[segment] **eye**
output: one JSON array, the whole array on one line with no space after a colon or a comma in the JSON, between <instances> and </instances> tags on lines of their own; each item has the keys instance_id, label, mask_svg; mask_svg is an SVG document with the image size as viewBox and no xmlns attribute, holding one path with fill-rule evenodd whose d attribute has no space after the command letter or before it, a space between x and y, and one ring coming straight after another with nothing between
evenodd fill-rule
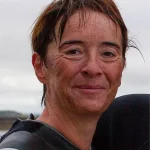
<instances>
[{"instance_id":1,"label":"eye","mask_svg":"<svg viewBox=\"0 0 150 150\"><path fill-rule=\"evenodd\" d=\"M103 55L106 57L115 57L116 55L112 52L106 51L108 52L104 52Z\"/></svg>"},{"instance_id":2,"label":"eye","mask_svg":"<svg viewBox=\"0 0 150 150\"><path fill-rule=\"evenodd\" d=\"M104 61L109 62L115 61L118 57L118 55L117 51L113 50L106 50L102 52L100 56L100 59Z\"/></svg>"},{"instance_id":3,"label":"eye","mask_svg":"<svg viewBox=\"0 0 150 150\"><path fill-rule=\"evenodd\" d=\"M68 51L64 53L67 55L77 55L81 54L81 51L77 49L73 49L72 50L68 50Z\"/></svg>"},{"instance_id":4,"label":"eye","mask_svg":"<svg viewBox=\"0 0 150 150\"><path fill-rule=\"evenodd\" d=\"M65 56L64 54L65 58L72 59L79 59L83 58L84 55L83 50L76 48L71 48L69 49L64 51Z\"/></svg>"}]
</instances>

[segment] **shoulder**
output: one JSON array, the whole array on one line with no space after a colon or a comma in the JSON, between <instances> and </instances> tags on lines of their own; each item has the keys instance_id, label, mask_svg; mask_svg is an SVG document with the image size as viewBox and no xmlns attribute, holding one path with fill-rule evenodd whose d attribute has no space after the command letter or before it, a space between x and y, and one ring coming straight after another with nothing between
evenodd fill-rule
<instances>
[{"instance_id":1,"label":"shoulder","mask_svg":"<svg viewBox=\"0 0 150 150\"><path fill-rule=\"evenodd\" d=\"M50 134L49 138L47 137L45 138L50 140L50 142L48 144L45 139L44 139L46 135L45 134L47 133L44 133L50 131L46 129L49 127L44 126L42 123L30 120L23 121L19 120L17 120L13 125L9 131L4 135L0 139L0 150L21 150L47 150L51 149L52 150L56 150L56 148L52 145L54 145L50 138L52 138L53 138L53 136L50 132L49 134ZM44 129L46 130L41 130Z\"/></svg>"},{"instance_id":2,"label":"shoulder","mask_svg":"<svg viewBox=\"0 0 150 150\"><path fill-rule=\"evenodd\" d=\"M18 131L13 133L12 133L5 138L0 144L0 149L9 150L9 149L12 150L18 149L19 150L30 150L35 149L35 146L36 148L39 142L39 140L37 138L33 137L34 136L30 133L26 131ZM8 148L9 147L11 148Z\"/></svg>"},{"instance_id":3,"label":"shoulder","mask_svg":"<svg viewBox=\"0 0 150 150\"><path fill-rule=\"evenodd\" d=\"M35 149L37 150L41 147L42 143L42 141L34 134L36 129L37 131L40 126L39 123L38 123L31 121L28 120L26 121L17 120L12 126L10 130L4 135L0 138L0 150L2 149L7 150L11 149L21 150L31 150Z\"/></svg>"},{"instance_id":4,"label":"shoulder","mask_svg":"<svg viewBox=\"0 0 150 150\"><path fill-rule=\"evenodd\" d=\"M11 148L3 148L0 150L17 150L19 149Z\"/></svg>"}]
</instances>

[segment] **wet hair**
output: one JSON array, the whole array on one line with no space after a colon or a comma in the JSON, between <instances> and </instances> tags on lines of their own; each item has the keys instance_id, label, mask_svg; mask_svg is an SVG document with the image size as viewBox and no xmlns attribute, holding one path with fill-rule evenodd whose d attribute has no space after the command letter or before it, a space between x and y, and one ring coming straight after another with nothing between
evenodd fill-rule
<instances>
[{"instance_id":1,"label":"wet hair","mask_svg":"<svg viewBox=\"0 0 150 150\"><path fill-rule=\"evenodd\" d=\"M126 26L118 9L116 5L113 0L54 0L52 3L47 6L37 19L32 31L32 36L31 34L32 42L32 47L33 51L38 53L43 61L45 62L45 59L47 51L48 44L49 44L54 40L56 40L56 26L59 21L58 34L60 41L67 21L76 11L80 11L81 17L84 17L85 13L85 8L101 13L105 15L110 19L117 25L120 27L122 35L122 41L123 53L122 55L125 60L125 55L128 48L128 34ZM46 85L43 85L43 89L42 104L44 100L46 92Z\"/></svg>"}]
</instances>

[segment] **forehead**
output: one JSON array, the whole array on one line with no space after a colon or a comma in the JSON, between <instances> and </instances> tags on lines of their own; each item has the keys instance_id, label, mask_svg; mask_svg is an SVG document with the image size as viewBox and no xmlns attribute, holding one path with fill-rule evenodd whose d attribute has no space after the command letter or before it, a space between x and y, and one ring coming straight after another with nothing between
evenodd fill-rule
<instances>
[{"instance_id":1,"label":"forehead","mask_svg":"<svg viewBox=\"0 0 150 150\"><path fill-rule=\"evenodd\" d=\"M75 12L68 20L66 23L64 32L69 32L71 30L75 32L80 32L81 34L83 30L83 33L86 28L86 32L90 32L90 34L96 34L97 36L97 33L93 31L99 31L99 32L103 31L103 33L108 32L109 30L109 34L117 35L121 34L120 27L116 24L109 18L105 15L99 12L95 12L95 11L89 9L85 9L84 12L80 11Z\"/></svg>"},{"instance_id":2,"label":"forehead","mask_svg":"<svg viewBox=\"0 0 150 150\"><path fill-rule=\"evenodd\" d=\"M84 28L86 25L87 24L94 25L106 23L107 24L113 24L114 26L115 22L114 24L113 22L109 17L104 14L103 13L94 11L90 9L87 8L84 10L77 11L67 20L66 25L68 27L75 26L79 28L82 28L80 27Z\"/></svg>"},{"instance_id":3,"label":"forehead","mask_svg":"<svg viewBox=\"0 0 150 150\"><path fill-rule=\"evenodd\" d=\"M95 40L101 40L115 42L122 47L122 36L121 32L120 27L109 18L105 15L103 13L94 11L89 9L85 9L84 12L80 11L76 11L67 21L60 41L70 39L72 38L72 40L76 39L87 40L89 43L89 40L95 42ZM58 30L59 22L57 27L56 34L57 36L58 34Z\"/></svg>"}]
</instances>

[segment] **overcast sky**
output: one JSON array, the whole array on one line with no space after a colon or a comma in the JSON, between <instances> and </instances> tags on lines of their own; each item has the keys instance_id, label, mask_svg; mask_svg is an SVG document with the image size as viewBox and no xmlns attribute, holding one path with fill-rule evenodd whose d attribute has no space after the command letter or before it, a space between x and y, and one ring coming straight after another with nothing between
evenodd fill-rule
<instances>
[{"instance_id":1,"label":"overcast sky","mask_svg":"<svg viewBox=\"0 0 150 150\"><path fill-rule=\"evenodd\" d=\"M14 110L26 113L40 113L42 109L40 104L42 92L42 86L35 77L33 69L31 63L31 57L30 34L32 25L37 17L40 13L51 0L0 0L0 110ZM135 41L143 55L145 60L145 63L142 57L138 51L134 49L130 49L127 54L127 65L123 73L122 84L118 92L117 96L133 93L150 93L150 39L150 0L115 0L120 10L129 31L129 37Z\"/></svg>"}]
</instances>

